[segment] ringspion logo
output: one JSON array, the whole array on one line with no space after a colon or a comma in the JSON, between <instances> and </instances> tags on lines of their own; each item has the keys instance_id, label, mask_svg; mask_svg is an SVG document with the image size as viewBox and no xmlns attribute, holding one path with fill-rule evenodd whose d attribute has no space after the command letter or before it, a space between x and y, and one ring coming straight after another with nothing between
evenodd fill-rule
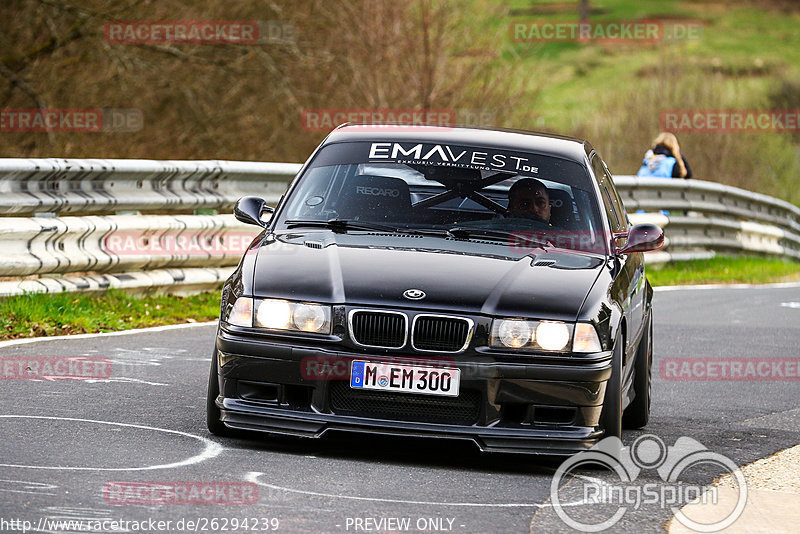
<instances>
[{"instance_id":1,"label":"ringspion logo","mask_svg":"<svg viewBox=\"0 0 800 534\"><path fill-rule=\"evenodd\" d=\"M747 502L747 485L743 472L730 458L710 450L701 443L687 436L679 437L673 445L668 445L658 436L649 434L638 437L628 448L616 437L605 438L590 449L572 456L559 466L551 481L550 498L557 516L567 525L581 532L600 532L613 528L630 510L668 509L683 526L698 532L716 532L729 527L740 517ZM708 468L730 473L737 492L737 499L733 504L720 501L717 488L691 482L697 472ZM689 503L702 503L713 507L714 512L707 517L693 517L682 509ZM579 473L591 465L596 470L598 465L608 470L608 477L590 476ZM651 478L639 476L649 471L655 472L662 482L650 482ZM591 514L580 513L583 506L594 507ZM579 500L575 501L576 492Z\"/></svg>"}]
</instances>

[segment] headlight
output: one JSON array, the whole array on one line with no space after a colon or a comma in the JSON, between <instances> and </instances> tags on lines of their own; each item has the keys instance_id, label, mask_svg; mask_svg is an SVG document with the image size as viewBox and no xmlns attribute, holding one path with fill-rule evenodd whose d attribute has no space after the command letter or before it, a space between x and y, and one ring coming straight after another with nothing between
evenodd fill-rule
<instances>
[{"instance_id":1,"label":"headlight","mask_svg":"<svg viewBox=\"0 0 800 534\"><path fill-rule=\"evenodd\" d=\"M239 297L235 302L227 318L227 322L233 325L240 326L252 327L253 319L252 320L253 299L249 297Z\"/></svg>"},{"instance_id":2,"label":"headlight","mask_svg":"<svg viewBox=\"0 0 800 534\"><path fill-rule=\"evenodd\" d=\"M519 319L495 319L492 324L492 333L490 343L493 347L528 350L561 351L567 351L572 334L572 325L567 323L551 321L531 321Z\"/></svg>"},{"instance_id":3,"label":"headlight","mask_svg":"<svg viewBox=\"0 0 800 534\"><path fill-rule=\"evenodd\" d=\"M579 352L583 353L598 352L602 350L602 348L596 331L593 325L585 323L578 323L575 328L573 347L573 352Z\"/></svg>"},{"instance_id":4,"label":"headlight","mask_svg":"<svg viewBox=\"0 0 800 534\"><path fill-rule=\"evenodd\" d=\"M256 300L256 310L254 326L264 328L329 334L331 330L331 307L317 304L305 303L298 303L276 299Z\"/></svg>"},{"instance_id":5,"label":"headlight","mask_svg":"<svg viewBox=\"0 0 800 534\"><path fill-rule=\"evenodd\" d=\"M534 331L529 322L520 320L502 320L499 324L497 335L501 343L506 346L512 348L520 348L528 344L534 340L532 336Z\"/></svg>"},{"instance_id":6,"label":"headlight","mask_svg":"<svg viewBox=\"0 0 800 534\"><path fill-rule=\"evenodd\" d=\"M264 300L259 302L256 317L256 326L275 329L289 329L292 316L292 310L289 302L281 300Z\"/></svg>"},{"instance_id":7,"label":"headlight","mask_svg":"<svg viewBox=\"0 0 800 534\"><path fill-rule=\"evenodd\" d=\"M320 331L328 321L323 307L315 305L301 304L295 307L293 315L293 323L296 328L303 331L316 332Z\"/></svg>"},{"instance_id":8,"label":"headlight","mask_svg":"<svg viewBox=\"0 0 800 534\"><path fill-rule=\"evenodd\" d=\"M536 333L536 341L544 350L559 351L564 349L569 342L570 334L567 324L555 322L541 322L537 328Z\"/></svg>"}]
</instances>

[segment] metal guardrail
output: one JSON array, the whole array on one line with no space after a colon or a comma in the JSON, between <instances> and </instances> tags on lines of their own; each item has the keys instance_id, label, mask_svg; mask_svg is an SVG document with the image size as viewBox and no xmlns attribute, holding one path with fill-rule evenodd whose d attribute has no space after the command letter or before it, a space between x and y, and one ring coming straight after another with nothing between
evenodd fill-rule
<instances>
[{"instance_id":1,"label":"metal guardrail","mask_svg":"<svg viewBox=\"0 0 800 534\"><path fill-rule=\"evenodd\" d=\"M97 216L52 218L0 218L0 234L3 240L4 259L0 263L0 277L58 273L144 271L163 268L212 267L235 265L252 239L258 234L258 228L239 222L231 215L141 215Z\"/></svg>"},{"instance_id":2,"label":"metal guardrail","mask_svg":"<svg viewBox=\"0 0 800 534\"><path fill-rule=\"evenodd\" d=\"M0 296L28 292L105 289L109 287L136 288L168 287L176 292L215 287L231 273L248 241L258 233L258 228L240 223L229 215L195 215L196 210L215 210L229 213L238 198L247 195L261 196L274 205L301 166L297 164L224 161L177 161L74 159L0 159L0 235L5 253L0 268ZM750 252L800 259L800 208L775 198L711 182L692 180L651 179L619 176L614 179L633 222L653 222L665 229L666 245L664 251L646 255L650 262L710 257L719 252L733 253ZM124 245L132 239L136 243L128 250Z\"/></svg>"},{"instance_id":3,"label":"metal guardrail","mask_svg":"<svg viewBox=\"0 0 800 534\"><path fill-rule=\"evenodd\" d=\"M247 195L258 195L274 205L285 190L287 183L301 169L299 164L207 160L203 161L107 160L101 159L52 159L0 159L0 215L32 215L38 213L77 214L105 214L123 211L156 212L171 212L213 209L230 212L238 198Z\"/></svg>"},{"instance_id":4,"label":"metal guardrail","mask_svg":"<svg viewBox=\"0 0 800 534\"><path fill-rule=\"evenodd\" d=\"M0 237L4 254L0 268L0 296L5 296L30 292L50 292L106 289L110 287L139 288L168 287L179 292L213 288L228 277L251 241L260 232L257 227L239 222L231 215L123 215L119 216L49 217L0 217Z\"/></svg>"},{"instance_id":5,"label":"metal guardrail","mask_svg":"<svg viewBox=\"0 0 800 534\"><path fill-rule=\"evenodd\" d=\"M0 237L5 255L0 264L0 296L37 292L99 290L115 287L129 289L169 288L174 292L186 292L216 287L230 275L249 241L259 232L257 228L237 222L231 215L193 215L197 210L213 210L230 214L236 201L245 195L258 195L275 205L301 164L224 161L175 161L76 159L0 159ZM129 251L124 243L131 238L139 241Z\"/></svg>"},{"instance_id":6,"label":"metal guardrail","mask_svg":"<svg viewBox=\"0 0 800 534\"><path fill-rule=\"evenodd\" d=\"M800 208L789 203L769 196L717 183L696 180L645 178L617 176L614 181L633 222L652 222L664 228L666 239L665 251L672 253L693 251L723 253L758 253L800 260ZM644 210L646 214L637 214L636 210ZM669 211L666 216L659 213L663 210Z\"/></svg>"}]
</instances>

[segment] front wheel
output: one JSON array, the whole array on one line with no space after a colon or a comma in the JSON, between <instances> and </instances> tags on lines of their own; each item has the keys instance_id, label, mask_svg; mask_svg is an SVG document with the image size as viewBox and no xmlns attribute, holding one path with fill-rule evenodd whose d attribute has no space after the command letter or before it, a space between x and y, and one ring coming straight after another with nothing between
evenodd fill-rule
<instances>
[{"instance_id":1,"label":"front wheel","mask_svg":"<svg viewBox=\"0 0 800 534\"><path fill-rule=\"evenodd\" d=\"M637 349L634 366L634 379L633 386L635 395L633 400L625 410L623 418L623 422L626 428L637 429L646 426L649 420L651 401L652 346L652 335L653 327L651 310L647 324Z\"/></svg>"},{"instance_id":2,"label":"front wheel","mask_svg":"<svg viewBox=\"0 0 800 534\"><path fill-rule=\"evenodd\" d=\"M219 395L218 360L216 348L212 358L207 391L207 426L209 431L216 436L229 437L233 435L233 431L224 425L221 420L221 413L216 404L216 400Z\"/></svg>"},{"instance_id":3,"label":"front wheel","mask_svg":"<svg viewBox=\"0 0 800 534\"><path fill-rule=\"evenodd\" d=\"M622 428L622 359L624 347L621 338L618 338L615 344L612 360L612 374L606 384L606 391L604 399L600 422L605 432L604 437L613 437L621 438Z\"/></svg>"}]
</instances>

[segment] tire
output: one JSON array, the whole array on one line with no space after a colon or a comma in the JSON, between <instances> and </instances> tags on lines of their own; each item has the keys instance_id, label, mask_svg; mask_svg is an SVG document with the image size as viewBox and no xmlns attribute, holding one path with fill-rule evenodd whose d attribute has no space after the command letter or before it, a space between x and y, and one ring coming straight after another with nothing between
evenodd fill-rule
<instances>
[{"instance_id":1,"label":"tire","mask_svg":"<svg viewBox=\"0 0 800 534\"><path fill-rule=\"evenodd\" d=\"M622 427L622 369L623 343L619 337L616 342L612 359L612 373L606 385L606 390L600 420L600 422L605 432L604 438L613 436L621 439Z\"/></svg>"},{"instance_id":2,"label":"tire","mask_svg":"<svg viewBox=\"0 0 800 534\"><path fill-rule=\"evenodd\" d=\"M212 358L208 384L207 403L207 426L209 431L214 435L224 437L230 437L234 435L234 432L222 423L220 411L216 404L216 400L219 395L219 381L217 363L218 361L216 348Z\"/></svg>"},{"instance_id":3,"label":"tire","mask_svg":"<svg viewBox=\"0 0 800 534\"><path fill-rule=\"evenodd\" d=\"M623 421L625 428L636 429L646 426L649 420L651 401L652 363L652 334L653 326L651 309L647 324L637 349L634 366L634 377L633 386L635 394L633 400L624 412Z\"/></svg>"}]
</instances>

